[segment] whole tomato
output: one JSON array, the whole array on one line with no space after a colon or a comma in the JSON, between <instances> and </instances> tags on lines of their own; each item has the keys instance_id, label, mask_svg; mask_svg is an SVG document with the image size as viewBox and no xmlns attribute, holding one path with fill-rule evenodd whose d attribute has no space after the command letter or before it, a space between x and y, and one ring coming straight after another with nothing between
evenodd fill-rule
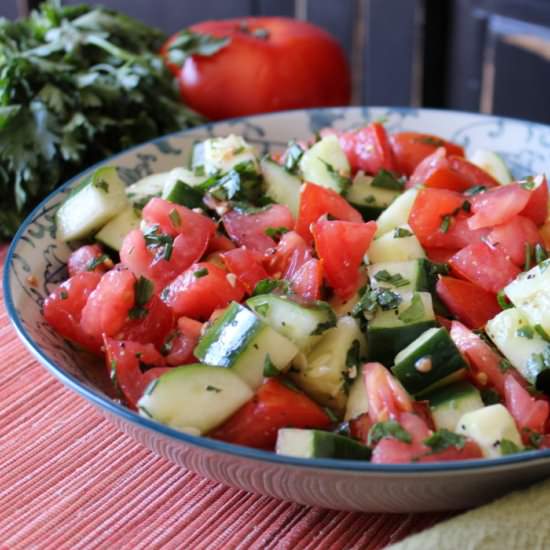
<instances>
[{"instance_id":1,"label":"whole tomato","mask_svg":"<svg viewBox=\"0 0 550 550\"><path fill-rule=\"evenodd\" d=\"M248 17L250 18L202 22L189 28L192 32L219 37L229 37L229 43L211 56L192 55L185 60L178 76L181 96L186 104L211 120L296 108L346 105L350 102L351 84L350 72L343 50L335 39L324 30L306 22L283 17ZM170 44L178 35L173 35L160 52L165 54ZM176 68L167 61L167 65L174 73Z\"/></svg>"}]
</instances>

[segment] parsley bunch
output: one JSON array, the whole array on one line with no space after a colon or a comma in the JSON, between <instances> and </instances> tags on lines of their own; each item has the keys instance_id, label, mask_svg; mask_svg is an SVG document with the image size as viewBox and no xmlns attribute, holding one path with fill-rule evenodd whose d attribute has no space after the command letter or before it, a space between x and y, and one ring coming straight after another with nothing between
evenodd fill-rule
<instances>
[{"instance_id":1,"label":"parsley bunch","mask_svg":"<svg viewBox=\"0 0 550 550\"><path fill-rule=\"evenodd\" d=\"M60 6L59 1L51 0L44 4L27 19L11 22L0 18L0 239L11 237L26 214L45 196L57 186L86 167L127 147L178 129L193 126L203 120L181 103L174 83L157 52L165 37L161 32L117 12L85 6Z\"/></svg>"}]
</instances>

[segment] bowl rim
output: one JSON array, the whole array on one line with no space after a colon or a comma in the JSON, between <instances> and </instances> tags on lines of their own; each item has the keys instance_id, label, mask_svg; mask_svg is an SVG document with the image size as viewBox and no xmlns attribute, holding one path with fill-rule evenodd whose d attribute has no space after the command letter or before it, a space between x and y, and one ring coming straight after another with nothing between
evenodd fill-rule
<instances>
[{"instance_id":1,"label":"bowl rim","mask_svg":"<svg viewBox=\"0 0 550 550\"><path fill-rule=\"evenodd\" d=\"M137 426L183 443L214 452L219 452L241 458L308 469L335 470L347 473L414 474L426 474L494 470L550 458L550 449L526 451L502 457L428 463L386 464L374 464L368 461L322 458L310 459L278 455L274 452L261 450L185 433L143 416L109 398L94 391L83 384L74 376L66 371L46 354L35 342L24 326L17 313L10 285L10 277L13 255L28 226L38 218L47 203L74 183L99 167L147 146L172 138L221 125L300 113L342 111L369 109L386 109L406 113L422 112L443 115L447 114L472 116L479 119L496 119L550 129L549 125L522 119L455 110L415 107L375 106L350 106L288 110L233 118L210 122L192 128L175 131L131 147L94 164L71 178L46 196L29 214L22 223L12 240L5 258L2 279L5 305L8 316L19 337L35 358L66 386L105 412Z\"/></svg>"}]
</instances>

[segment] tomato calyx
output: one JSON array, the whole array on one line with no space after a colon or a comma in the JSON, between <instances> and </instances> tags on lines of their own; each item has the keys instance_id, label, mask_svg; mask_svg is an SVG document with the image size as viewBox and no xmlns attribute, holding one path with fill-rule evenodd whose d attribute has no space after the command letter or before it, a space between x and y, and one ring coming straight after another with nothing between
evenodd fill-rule
<instances>
[{"instance_id":1,"label":"tomato calyx","mask_svg":"<svg viewBox=\"0 0 550 550\"><path fill-rule=\"evenodd\" d=\"M185 62L190 56L195 55L206 57L211 56L227 46L231 41L230 37L218 37L211 34L201 33L196 32L189 29L183 29L167 42L163 47L161 51L164 55L167 63L181 68Z\"/></svg>"},{"instance_id":2,"label":"tomato calyx","mask_svg":"<svg viewBox=\"0 0 550 550\"><path fill-rule=\"evenodd\" d=\"M263 40L268 40L270 36L270 32L265 28L259 27L251 29L247 21L245 20L241 20L236 27L237 31L247 35L252 36L258 39Z\"/></svg>"}]
</instances>

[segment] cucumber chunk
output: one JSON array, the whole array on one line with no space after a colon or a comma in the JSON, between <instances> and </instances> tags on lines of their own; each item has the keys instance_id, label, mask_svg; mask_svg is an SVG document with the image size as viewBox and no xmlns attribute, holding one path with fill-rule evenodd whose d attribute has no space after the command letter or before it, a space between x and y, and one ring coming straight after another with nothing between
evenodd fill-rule
<instances>
[{"instance_id":1,"label":"cucumber chunk","mask_svg":"<svg viewBox=\"0 0 550 550\"><path fill-rule=\"evenodd\" d=\"M488 458L495 458L503 455L502 444L502 440L506 440L516 446L519 450L523 449L521 438L513 418L506 408L501 404L496 404L467 413L460 418L458 425L457 432L473 439L479 446L484 456Z\"/></svg>"},{"instance_id":2,"label":"cucumber chunk","mask_svg":"<svg viewBox=\"0 0 550 550\"><path fill-rule=\"evenodd\" d=\"M443 327L437 328L433 327L423 333L396 355L392 372L399 380L406 390L413 395L417 395L432 388L439 382L448 381L450 376L462 370L464 374L468 368L467 364L452 340L447 330Z\"/></svg>"},{"instance_id":3,"label":"cucumber chunk","mask_svg":"<svg viewBox=\"0 0 550 550\"><path fill-rule=\"evenodd\" d=\"M417 259L408 261L386 262L377 263L367 266L371 288L386 288L393 289L400 293L412 291L430 291L430 284L428 272L429 266L428 262L424 259Z\"/></svg>"},{"instance_id":4,"label":"cucumber chunk","mask_svg":"<svg viewBox=\"0 0 550 550\"><path fill-rule=\"evenodd\" d=\"M408 261L420 258L425 258L426 255L420 243L408 224L397 226L392 230L379 237L375 238L370 245L367 253L370 263L378 263L394 261Z\"/></svg>"},{"instance_id":5,"label":"cucumber chunk","mask_svg":"<svg viewBox=\"0 0 550 550\"><path fill-rule=\"evenodd\" d=\"M418 189L408 189L396 198L382 213L377 220L377 228L376 237L383 235L388 232L394 230L397 226L402 226L408 223L410 213L415 200L418 193Z\"/></svg>"},{"instance_id":6,"label":"cucumber chunk","mask_svg":"<svg viewBox=\"0 0 550 550\"><path fill-rule=\"evenodd\" d=\"M330 135L323 138L306 151L302 157L299 164L302 174L304 180L325 187L332 189L339 193L344 192L349 182L345 180L350 176L350 166L346 156L339 143L337 136Z\"/></svg>"},{"instance_id":7,"label":"cucumber chunk","mask_svg":"<svg viewBox=\"0 0 550 550\"><path fill-rule=\"evenodd\" d=\"M526 272L519 274L516 279L507 285L504 290L506 295L511 301L527 319L530 325L545 333L550 336L550 259L548 259Z\"/></svg>"},{"instance_id":8,"label":"cucumber chunk","mask_svg":"<svg viewBox=\"0 0 550 550\"><path fill-rule=\"evenodd\" d=\"M428 292L401 293L401 301L396 309L378 309L369 323L367 329L368 357L370 361L378 361L387 366L391 366L395 357L400 351L428 329L436 325L431 296Z\"/></svg>"},{"instance_id":9,"label":"cucumber chunk","mask_svg":"<svg viewBox=\"0 0 550 550\"><path fill-rule=\"evenodd\" d=\"M464 414L483 408L484 406L479 390L469 383L465 381L460 381L435 390L423 396L423 399L428 400L435 426L437 430L442 429L447 429L451 431L456 431L459 421Z\"/></svg>"},{"instance_id":10,"label":"cucumber chunk","mask_svg":"<svg viewBox=\"0 0 550 550\"><path fill-rule=\"evenodd\" d=\"M512 182L512 176L503 159L496 153L492 151L481 149L477 149L469 158L468 160L487 172L501 184L507 184Z\"/></svg>"},{"instance_id":11,"label":"cucumber chunk","mask_svg":"<svg viewBox=\"0 0 550 550\"><path fill-rule=\"evenodd\" d=\"M278 431L276 449L277 454L303 458L333 458L353 460L369 460L371 455L370 448L348 437L325 431L309 429L303 429L285 428Z\"/></svg>"},{"instance_id":12,"label":"cucumber chunk","mask_svg":"<svg viewBox=\"0 0 550 550\"><path fill-rule=\"evenodd\" d=\"M126 190L126 194L132 205L138 208L143 208L152 197L161 197L165 183L169 177L170 171L168 171L149 175L128 186Z\"/></svg>"},{"instance_id":13,"label":"cucumber chunk","mask_svg":"<svg viewBox=\"0 0 550 550\"><path fill-rule=\"evenodd\" d=\"M368 412L368 402L367 391L363 371L363 365L358 368L356 379L355 377L350 388L344 418L347 421L358 417Z\"/></svg>"},{"instance_id":14,"label":"cucumber chunk","mask_svg":"<svg viewBox=\"0 0 550 550\"><path fill-rule=\"evenodd\" d=\"M274 161L269 157L264 157L260 162L265 184L265 194L277 203L285 205L288 207L295 219L298 215L300 198L301 180L297 177L288 172L285 168Z\"/></svg>"},{"instance_id":15,"label":"cucumber chunk","mask_svg":"<svg viewBox=\"0 0 550 550\"><path fill-rule=\"evenodd\" d=\"M541 337L530 325L517 308L511 308L501 312L486 324L486 333L501 352L529 383L533 384L539 389L545 389L550 388L550 344Z\"/></svg>"},{"instance_id":16,"label":"cucumber chunk","mask_svg":"<svg viewBox=\"0 0 550 550\"><path fill-rule=\"evenodd\" d=\"M68 241L89 237L109 220L125 209L128 204L124 184L118 175L116 168L112 167L104 167L95 171L73 190L57 211L56 216L57 240Z\"/></svg>"},{"instance_id":17,"label":"cucumber chunk","mask_svg":"<svg viewBox=\"0 0 550 550\"><path fill-rule=\"evenodd\" d=\"M308 355L300 354L294 361L289 373L292 380L306 393L319 403L329 407L339 416L344 415L347 399L347 387L350 371L355 366L355 373L359 363L358 358L365 355L365 339L356 320L351 317L347 316L340 319L335 327L325 332L321 340Z\"/></svg>"},{"instance_id":18,"label":"cucumber chunk","mask_svg":"<svg viewBox=\"0 0 550 550\"><path fill-rule=\"evenodd\" d=\"M258 316L279 333L291 340L301 351L306 352L319 340L325 331L336 325L336 316L328 304L320 301L310 305L301 305L284 296L278 296L271 294L266 294L253 297L247 300L247 304Z\"/></svg>"},{"instance_id":19,"label":"cucumber chunk","mask_svg":"<svg viewBox=\"0 0 550 550\"><path fill-rule=\"evenodd\" d=\"M134 207L130 206L125 209L109 221L95 236L96 240L116 251L120 251L124 239L129 232L135 229L139 228L141 220L140 214Z\"/></svg>"},{"instance_id":20,"label":"cucumber chunk","mask_svg":"<svg viewBox=\"0 0 550 550\"><path fill-rule=\"evenodd\" d=\"M298 352L298 348L288 339L274 330L248 309L234 301L219 318L212 324L201 338L194 352L196 357L203 363L214 366L228 368L240 376L255 390L262 384L264 367L268 357L272 365L281 371L286 369Z\"/></svg>"},{"instance_id":21,"label":"cucumber chunk","mask_svg":"<svg viewBox=\"0 0 550 550\"><path fill-rule=\"evenodd\" d=\"M346 193L346 197L350 204L360 212L366 221L377 219L380 215L401 193L401 191L372 186L372 182L376 179L372 176L367 175L360 171L354 178L351 186Z\"/></svg>"},{"instance_id":22,"label":"cucumber chunk","mask_svg":"<svg viewBox=\"0 0 550 550\"><path fill-rule=\"evenodd\" d=\"M253 397L253 392L247 384L231 370L195 364L173 368L152 382L138 402L138 408L141 415L149 417L174 428L195 434L204 434L221 424L244 404Z\"/></svg>"},{"instance_id":23,"label":"cucumber chunk","mask_svg":"<svg viewBox=\"0 0 550 550\"><path fill-rule=\"evenodd\" d=\"M206 175L218 175L228 173L237 165L250 163L255 167L257 172L259 172L259 167L255 152L252 146L245 141L243 137L232 134L226 137L210 138L201 143L202 150L202 166ZM193 158L193 167L197 169L200 165L195 163L195 158Z\"/></svg>"}]
</instances>

